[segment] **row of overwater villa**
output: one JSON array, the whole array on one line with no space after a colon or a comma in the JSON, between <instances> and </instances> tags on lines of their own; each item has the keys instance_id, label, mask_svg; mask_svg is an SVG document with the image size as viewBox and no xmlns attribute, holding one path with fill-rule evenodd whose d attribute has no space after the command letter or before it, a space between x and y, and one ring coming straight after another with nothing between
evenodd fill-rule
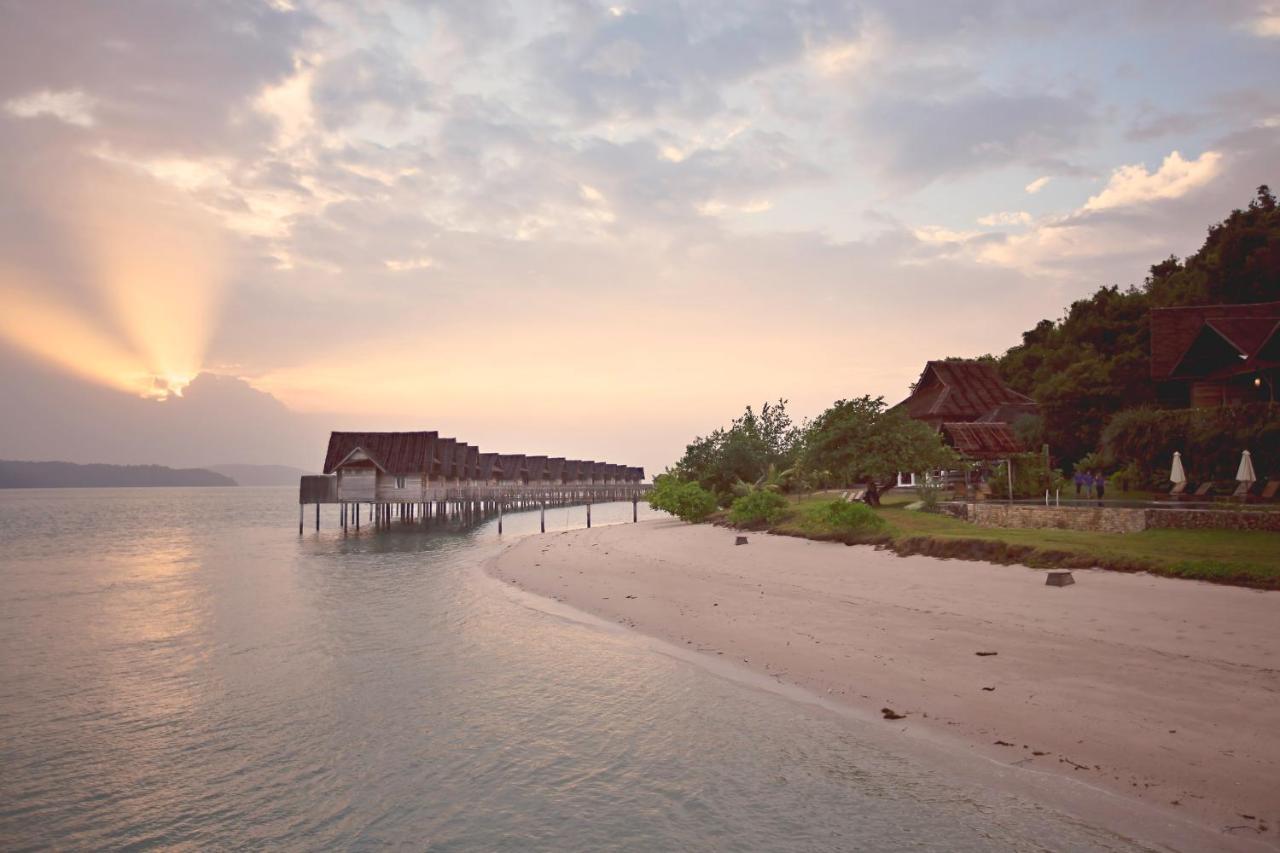
<instances>
[{"instance_id":1,"label":"row of overwater villa","mask_svg":"<svg viewBox=\"0 0 1280 853\"><path fill-rule=\"evenodd\" d=\"M611 463L534 455L481 452L480 447L440 436L436 431L408 432L331 432L322 475L301 478L299 532L302 528L301 506L315 504L318 530L320 504L339 504L340 526L359 525L362 505L368 505L367 517L377 523L390 523L393 519L426 521L432 518L500 512L506 509L630 500L635 504L646 489L644 468Z\"/></svg>"}]
</instances>

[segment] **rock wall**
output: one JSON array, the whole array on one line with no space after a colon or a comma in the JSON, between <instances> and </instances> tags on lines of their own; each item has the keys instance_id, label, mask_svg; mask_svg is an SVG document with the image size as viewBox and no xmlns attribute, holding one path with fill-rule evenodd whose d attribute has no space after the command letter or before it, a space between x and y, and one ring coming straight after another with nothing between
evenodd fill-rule
<instances>
[{"instance_id":1,"label":"rock wall","mask_svg":"<svg viewBox=\"0 0 1280 853\"><path fill-rule=\"evenodd\" d=\"M1099 507L1060 507L990 503L977 503L969 505L968 519L979 526L1017 528L1049 528L1116 533L1130 533L1147 529L1144 509Z\"/></svg>"},{"instance_id":2,"label":"rock wall","mask_svg":"<svg viewBox=\"0 0 1280 853\"><path fill-rule=\"evenodd\" d=\"M1280 512L1232 509L1148 508L1121 507L1013 505L996 502L963 503L949 502L941 506L946 513L985 527L1065 529L1114 533L1130 533L1150 529L1222 529L1280 531Z\"/></svg>"},{"instance_id":3,"label":"rock wall","mask_svg":"<svg viewBox=\"0 0 1280 853\"><path fill-rule=\"evenodd\" d=\"M1145 509L1148 529L1220 529L1280 531L1280 511L1252 511L1225 509L1160 509Z\"/></svg>"}]
</instances>

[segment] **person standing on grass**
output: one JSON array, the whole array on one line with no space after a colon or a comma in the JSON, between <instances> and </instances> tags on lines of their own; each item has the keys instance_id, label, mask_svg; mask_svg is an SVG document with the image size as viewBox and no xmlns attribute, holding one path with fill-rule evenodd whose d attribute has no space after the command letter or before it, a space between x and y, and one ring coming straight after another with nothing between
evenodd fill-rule
<instances>
[{"instance_id":1,"label":"person standing on grass","mask_svg":"<svg viewBox=\"0 0 1280 853\"><path fill-rule=\"evenodd\" d=\"M1093 487L1100 505L1104 496L1105 488L1105 477L1101 471L1095 471L1093 477Z\"/></svg>"},{"instance_id":2,"label":"person standing on grass","mask_svg":"<svg viewBox=\"0 0 1280 853\"><path fill-rule=\"evenodd\" d=\"M1074 474L1073 480L1074 480L1076 498L1079 499L1081 495L1081 490L1084 483L1085 475L1083 471L1077 469Z\"/></svg>"}]
</instances>

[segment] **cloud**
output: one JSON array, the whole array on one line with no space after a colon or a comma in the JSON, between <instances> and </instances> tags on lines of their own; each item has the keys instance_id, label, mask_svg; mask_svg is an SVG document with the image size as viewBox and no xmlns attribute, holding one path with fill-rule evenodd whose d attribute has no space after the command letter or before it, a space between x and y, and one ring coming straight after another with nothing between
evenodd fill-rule
<instances>
[{"instance_id":1,"label":"cloud","mask_svg":"<svg viewBox=\"0 0 1280 853\"><path fill-rule=\"evenodd\" d=\"M918 98L881 95L854 112L853 131L865 141L863 147L891 181L908 186L922 186L942 177L960 176L995 167L1032 163L1058 157L1082 144L1096 123L1090 98L1079 95L1015 94L980 88L947 98Z\"/></svg>"},{"instance_id":2,"label":"cloud","mask_svg":"<svg viewBox=\"0 0 1280 853\"><path fill-rule=\"evenodd\" d=\"M1025 190L1028 194L1035 194L1039 192L1052 180L1052 176L1040 176L1026 185Z\"/></svg>"},{"instance_id":3,"label":"cloud","mask_svg":"<svg viewBox=\"0 0 1280 853\"><path fill-rule=\"evenodd\" d=\"M985 242L971 241L956 250L983 263L1020 270L1031 276L1046 275L1063 282L1079 282L1073 295L1081 295L1100 284L1140 282L1151 262L1171 254L1185 256L1201 245L1206 228L1252 198L1257 185L1272 171L1280 153L1280 129L1254 128L1217 139L1211 148L1192 161L1173 151L1153 173L1141 165L1117 167L1104 189L1067 214L1040 217L1025 233L1000 235Z\"/></svg>"},{"instance_id":4,"label":"cloud","mask_svg":"<svg viewBox=\"0 0 1280 853\"><path fill-rule=\"evenodd\" d=\"M1005 211L985 215L977 220L979 224L986 226L1021 226L1030 224L1034 219L1028 211Z\"/></svg>"},{"instance_id":5,"label":"cloud","mask_svg":"<svg viewBox=\"0 0 1280 853\"><path fill-rule=\"evenodd\" d=\"M54 91L42 90L25 96L13 98L4 103L4 109L15 117L32 118L43 116L51 116L71 125L82 127L91 127L95 123L92 111L95 104L94 99L79 90Z\"/></svg>"},{"instance_id":6,"label":"cloud","mask_svg":"<svg viewBox=\"0 0 1280 853\"><path fill-rule=\"evenodd\" d=\"M544 35L530 46L534 65L550 84L550 95L582 119L592 121L646 118L661 114L705 118L727 109L726 89L759 74L795 62L816 46L819 53L832 49L835 65L843 62L838 55L857 38L860 17L840 2L819 2L801 5L764 0L709 0L693 3L662 0L616 14L603 8L580 12L570 28Z\"/></svg>"},{"instance_id":7,"label":"cloud","mask_svg":"<svg viewBox=\"0 0 1280 853\"><path fill-rule=\"evenodd\" d=\"M1280 38L1280 4L1263 4L1259 10L1259 14L1249 22L1249 28L1257 36L1267 38Z\"/></svg>"},{"instance_id":8,"label":"cloud","mask_svg":"<svg viewBox=\"0 0 1280 853\"><path fill-rule=\"evenodd\" d=\"M1166 157L1158 170L1150 173L1143 164L1121 166L1114 170L1105 188L1086 202L1082 210L1093 211L1144 203L1155 200L1177 198L1208 183L1219 173L1222 163L1222 153L1215 151L1205 151L1195 160L1185 160L1178 151L1173 151Z\"/></svg>"}]
</instances>

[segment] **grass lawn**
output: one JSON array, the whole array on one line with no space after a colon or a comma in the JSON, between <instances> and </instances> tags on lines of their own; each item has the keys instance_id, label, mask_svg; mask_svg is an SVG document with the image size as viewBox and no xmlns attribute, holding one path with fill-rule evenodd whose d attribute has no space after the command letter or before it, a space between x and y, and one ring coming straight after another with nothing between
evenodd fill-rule
<instances>
[{"instance_id":1,"label":"grass lawn","mask_svg":"<svg viewBox=\"0 0 1280 853\"><path fill-rule=\"evenodd\" d=\"M904 509L907 500L886 501L864 527L838 530L821 520L821 507L833 498L827 495L805 499L789 505L784 515L768 528L774 532L811 538L885 545L902 554L918 553L1042 567L1098 567L1128 571L1149 571L1157 574L1276 589L1280 589L1280 534L1260 531L1211 530L1153 530L1122 534L1053 529L986 528L946 515Z\"/></svg>"}]
</instances>

